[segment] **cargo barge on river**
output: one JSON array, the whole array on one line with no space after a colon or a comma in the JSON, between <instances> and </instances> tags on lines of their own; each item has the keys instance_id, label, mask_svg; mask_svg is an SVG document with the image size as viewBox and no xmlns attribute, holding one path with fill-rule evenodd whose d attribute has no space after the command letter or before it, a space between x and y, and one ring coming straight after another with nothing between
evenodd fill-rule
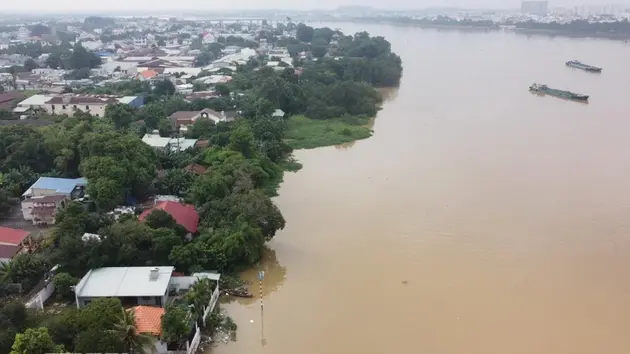
<instances>
[{"instance_id":1,"label":"cargo barge on river","mask_svg":"<svg viewBox=\"0 0 630 354\"><path fill-rule=\"evenodd\" d=\"M528 88L532 92L539 93L557 97L565 99L574 100L583 102L587 102L589 97L588 95L579 94L568 91L549 88L547 85L534 83Z\"/></svg>"},{"instance_id":2,"label":"cargo barge on river","mask_svg":"<svg viewBox=\"0 0 630 354\"><path fill-rule=\"evenodd\" d=\"M579 69L590 72L599 73L602 71L602 68L589 65L582 63L576 60L572 60L565 63L566 65L567 66Z\"/></svg>"}]
</instances>

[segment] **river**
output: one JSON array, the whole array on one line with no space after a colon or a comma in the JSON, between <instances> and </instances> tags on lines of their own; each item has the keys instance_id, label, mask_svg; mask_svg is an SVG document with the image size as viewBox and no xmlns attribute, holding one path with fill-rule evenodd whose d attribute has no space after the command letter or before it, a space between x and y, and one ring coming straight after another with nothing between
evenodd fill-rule
<instances>
[{"instance_id":1,"label":"river","mask_svg":"<svg viewBox=\"0 0 630 354\"><path fill-rule=\"evenodd\" d=\"M630 100L630 45L610 40L557 38L501 32L489 33L428 30L382 25L335 24L347 33L363 30L386 37L403 60L404 72L400 88L391 92L377 117L372 138L344 146L294 152L304 166L299 173L287 173L276 200L288 223L276 236L265 261L263 322L258 299L244 299L221 305L239 326L237 341L212 349L213 354L381 354L385 352L419 354L626 354L630 352ZM533 95L526 88L534 82L591 95L589 105ZM563 66L571 58L605 68L599 76ZM244 276L254 282L253 291L259 293L255 269Z\"/></svg>"}]
</instances>

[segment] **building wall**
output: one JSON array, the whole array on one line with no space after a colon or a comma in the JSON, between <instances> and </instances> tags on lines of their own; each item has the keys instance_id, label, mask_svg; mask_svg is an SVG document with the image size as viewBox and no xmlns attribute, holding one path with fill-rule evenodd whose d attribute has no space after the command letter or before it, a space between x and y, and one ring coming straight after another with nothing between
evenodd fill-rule
<instances>
[{"instance_id":1,"label":"building wall","mask_svg":"<svg viewBox=\"0 0 630 354\"><path fill-rule=\"evenodd\" d=\"M88 112L93 115L99 117L103 117L105 112L106 105L100 104L83 105L65 104L46 104L45 107L46 111L50 114L66 114L70 117L74 116L75 109Z\"/></svg>"},{"instance_id":2,"label":"building wall","mask_svg":"<svg viewBox=\"0 0 630 354\"><path fill-rule=\"evenodd\" d=\"M30 200L31 199L27 199L23 201L22 200L21 206L24 220L31 221L32 217L31 212L32 212L33 204Z\"/></svg>"},{"instance_id":3,"label":"building wall","mask_svg":"<svg viewBox=\"0 0 630 354\"><path fill-rule=\"evenodd\" d=\"M135 98L130 102L129 101L129 106L130 106L134 108L139 108L143 106L144 104L144 97L142 96L138 96Z\"/></svg>"}]
</instances>

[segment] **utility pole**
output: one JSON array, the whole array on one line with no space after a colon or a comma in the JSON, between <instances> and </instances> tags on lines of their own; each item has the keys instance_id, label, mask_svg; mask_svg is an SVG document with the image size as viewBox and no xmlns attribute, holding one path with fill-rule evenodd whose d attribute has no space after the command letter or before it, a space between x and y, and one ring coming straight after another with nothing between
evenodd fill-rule
<instances>
[{"instance_id":1,"label":"utility pole","mask_svg":"<svg viewBox=\"0 0 630 354\"><path fill-rule=\"evenodd\" d=\"M263 294L263 281L265 273L263 270L260 270L258 274L259 283L260 299L260 303L261 315L260 319L261 325L261 346L265 346L266 345L266 341L264 337L264 320L263 313L264 315Z\"/></svg>"}]
</instances>

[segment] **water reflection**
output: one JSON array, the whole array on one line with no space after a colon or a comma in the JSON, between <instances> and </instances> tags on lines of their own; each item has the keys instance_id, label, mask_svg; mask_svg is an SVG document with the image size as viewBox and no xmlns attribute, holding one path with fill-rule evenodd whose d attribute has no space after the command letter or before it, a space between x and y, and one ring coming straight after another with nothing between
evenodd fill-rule
<instances>
[{"instance_id":1,"label":"water reflection","mask_svg":"<svg viewBox=\"0 0 630 354\"><path fill-rule=\"evenodd\" d=\"M263 298L276 291L281 287L285 280L286 276L286 267L280 265L277 259L275 250L270 249L266 247L261 260L259 267L247 271L241 274L242 279L249 283L248 290L255 295L251 298L234 298L235 301L242 305L249 305L260 301L260 286L258 278L258 274L260 270L264 271L264 278L262 282L262 292Z\"/></svg>"}]
</instances>

